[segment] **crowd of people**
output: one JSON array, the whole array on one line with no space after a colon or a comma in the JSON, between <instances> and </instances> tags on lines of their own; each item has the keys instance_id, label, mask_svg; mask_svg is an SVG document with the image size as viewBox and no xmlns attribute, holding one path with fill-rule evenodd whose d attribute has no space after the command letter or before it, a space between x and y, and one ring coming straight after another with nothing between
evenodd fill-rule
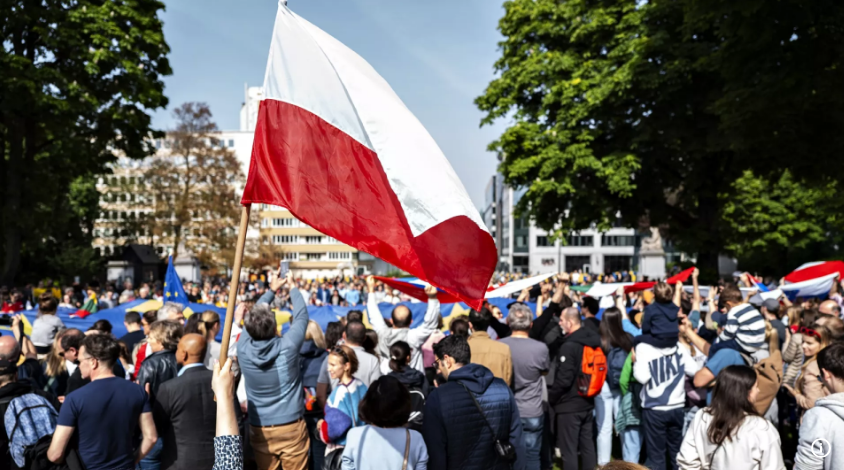
<instances>
[{"instance_id":1,"label":"crowd of people","mask_svg":"<svg viewBox=\"0 0 844 470\"><path fill-rule=\"evenodd\" d=\"M90 297L58 299L49 290L30 300L19 290L8 302L34 302L39 312L28 337L19 315L10 315L11 335L0 336L0 446L6 449L0 468L141 469L465 469L551 469L556 461L562 468L651 469L816 469L843 468L844 439L844 324L837 287L826 300L770 298L755 306L734 282L702 288L693 272L690 293L679 283L658 282L650 292L627 293L620 287L610 308L600 309L598 300L572 290L573 276L564 273L525 290L503 310L491 304L462 316L441 317L436 288L427 288L427 311L415 327L410 309L401 303L381 311L390 291L371 277L315 283L277 275L240 286L225 364L219 364L221 317L212 311L185 316L184 305L166 301L159 310L125 314L126 335L116 339L107 320L97 320L87 332L65 327L56 313L62 302L89 303ZM308 316L308 307L342 292L342 302L362 306L322 328ZM282 334L273 308L283 306L292 312L289 328ZM127 285L116 301L142 297L156 288L143 285L136 291ZM191 286L200 301L206 288ZM88 297L99 295L94 285L86 287Z\"/></svg>"}]
</instances>

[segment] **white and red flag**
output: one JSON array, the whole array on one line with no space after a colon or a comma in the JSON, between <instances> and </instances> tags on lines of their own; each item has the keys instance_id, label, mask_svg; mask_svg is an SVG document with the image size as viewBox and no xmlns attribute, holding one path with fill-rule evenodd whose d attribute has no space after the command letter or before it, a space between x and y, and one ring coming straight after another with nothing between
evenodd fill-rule
<instances>
[{"instance_id":1,"label":"white and red flag","mask_svg":"<svg viewBox=\"0 0 844 470\"><path fill-rule=\"evenodd\" d=\"M282 1L278 9L269 56L247 182L241 203L262 203L283 206L301 220L325 234L386 261L462 299L476 308L480 306L497 261L495 244L463 186L437 144L382 77L360 56L326 33L290 11Z\"/></svg>"}]
</instances>

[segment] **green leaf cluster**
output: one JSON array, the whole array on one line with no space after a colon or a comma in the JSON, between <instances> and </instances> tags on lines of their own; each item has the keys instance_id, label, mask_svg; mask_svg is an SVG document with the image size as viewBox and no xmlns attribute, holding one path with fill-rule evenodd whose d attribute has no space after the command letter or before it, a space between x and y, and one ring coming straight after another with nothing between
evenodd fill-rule
<instances>
[{"instance_id":1,"label":"green leaf cluster","mask_svg":"<svg viewBox=\"0 0 844 470\"><path fill-rule=\"evenodd\" d=\"M628 226L659 225L679 249L696 254L704 268L715 271L718 253L745 247L732 224L744 225L755 223L740 212L731 213L732 222L724 224L726 204L740 197L738 180L749 171L762 180L779 181L787 169L804 188L828 188L844 170L844 133L839 132L844 124L844 47L844 5L834 1L692 0L511 0L504 3L505 15L499 22L501 58L494 64L498 75L475 102L485 114L482 125L501 119L510 125L489 147L501 160L499 169L508 184L528 189L519 206L542 228L574 231L590 227L609 228L619 213Z\"/></svg>"},{"instance_id":2,"label":"green leaf cluster","mask_svg":"<svg viewBox=\"0 0 844 470\"><path fill-rule=\"evenodd\" d=\"M171 73L159 13L165 6L156 0L19 0L0 2L0 197L2 204L0 211L0 284L11 284L19 273L28 278L88 273L90 248L97 193L92 182L118 157L143 158L154 152L148 140L153 134L149 112L167 105L162 77ZM80 267L70 269L67 253L79 253Z\"/></svg>"}]
</instances>

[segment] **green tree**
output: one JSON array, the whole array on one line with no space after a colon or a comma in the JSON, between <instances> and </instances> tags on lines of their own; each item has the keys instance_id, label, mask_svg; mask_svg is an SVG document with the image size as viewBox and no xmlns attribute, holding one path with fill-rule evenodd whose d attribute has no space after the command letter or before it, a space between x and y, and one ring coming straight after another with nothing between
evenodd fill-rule
<instances>
[{"instance_id":1,"label":"green tree","mask_svg":"<svg viewBox=\"0 0 844 470\"><path fill-rule=\"evenodd\" d=\"M824 187L844 170L844 135L839 130L844 122L844 48L844 7L832 0L767 2L755 0L716 2L697 0L567 0L512 0L504 3L505 13L499 24L502 56L495 65L498 76L475 102L486 115L481 124L509 118L513 122L490 147L501 159L500 170L507 183L528 189L519 206L543 228L569 232L595 225L607 229L619 212L625 224L659 226L680 250L698 254L698 264L709 277L716 273L718 254L734 244L722 222L726 203L738 197L736 181L748 170L762 178L776 181L784 168L803 178L802 185Z\"/></svg>"},{"instance_id":2,"label":"green tree","mask_svg":"<svg viewBox=\"0 0 844 470\"><path fill-rule=\"evenodd\" d=\"M159 13L164 4L156 0L105 1L101 0L20 0L0 2L0 137L0 192L2 199L0 218L2 270L0 274L0 284L12 284L22 265L28 274L43 269L46 275L62 274L57 266L43 266L48 261L81 256L83 261L89 257L94 212L81 210L68 196L86 194L89 198L97 195L73 184L83 184L78 178L93 180L119 155L141 159L154 151L147 140L151 133L149 111L166 106L161 77L171 73ZM61 255L62 249L77 255Z\"/></svg>"},{"instance_id":3,"label":"green tree","mask_svg":"<svg viewBox=\"0 0 844 470\"><path fill-rule=\"evenodd\" d=\"M754 176L751 171L747 171L733 183L735 197L724 201L723 224L728 233L726 251L737 257L742 268L770 276L782 276L784 267L795 267L808 261L823 259L839 254L838 246L844 234L844 206L837 194L838 185L834 182L822 187L805 187L795 180L787 169L778 180L768 181Z\"/></svg>"}]
</instances>

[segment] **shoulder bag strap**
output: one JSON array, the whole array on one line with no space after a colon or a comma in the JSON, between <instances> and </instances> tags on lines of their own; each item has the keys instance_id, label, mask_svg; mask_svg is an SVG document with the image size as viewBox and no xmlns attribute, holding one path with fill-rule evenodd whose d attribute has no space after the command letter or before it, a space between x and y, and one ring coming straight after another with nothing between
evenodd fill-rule
<instances>
[{"instance_id":1,"label":"shoulder bag strap","mask_svg":"<svg viewBox=\"0 0 844 470\"><path fill-rule=\"evenodd\" d=\"M406 445L402 467L402 470L407 470L410 446L410 437L409 430L406 429Z\"/></svg>"},{"instance_id":2,"label":"shoulder bag strap","mask_svg":"<svg viewBox=\"0 0 844 470\"><path fill-rule=\"evenodd\" d=\"M475 397L473 393L461 382L456 382L464 388L472 399L472 400L482 417L487 427L490 431L494 440L498 437L495 432L487 420L485 415Z\"/></svg>"}]
</instances>

